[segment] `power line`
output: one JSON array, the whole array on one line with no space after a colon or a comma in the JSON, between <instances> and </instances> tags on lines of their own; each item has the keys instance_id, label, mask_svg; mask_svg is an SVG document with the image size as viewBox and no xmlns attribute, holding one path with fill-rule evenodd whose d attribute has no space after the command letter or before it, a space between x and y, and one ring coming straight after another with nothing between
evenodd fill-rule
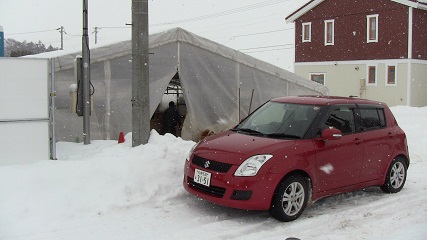
<instances>
[{"instance_id":1,"label":"power line","mask_svg":"<svg viewBox=\"0 0 427 240\"><path fill-rule=\"evenodd\" d=\"M248 50L259 49L268 48L277 47L292 46L294 45L292 44L283 44L281 45L274 45L270 46L256 47L252 48L240 49L237 50L241 51Z\"/></svg>"},{"instance_id":2,"label":"power line","mask_svg":"<svg viewBox=\"0 0 427 240\"><path fill-rule=\"evenodd\" d=\"M273 51L284 50L288 49L292 49L295 47L286 47L288 48L283 48L271 49L256 51L242 51L245 53L251 53L264 52Z\"/></svg>"},{"instance_id":3,"label":"power line","mask_svg":"<svg viewBox=\"0 0 427 240\"><path fill-rule=\"evenodd\" d=\"M257 35L265 34L270 33L280 32L283 31L292 30L295 28L286 28L288 29L274 30L265 32L261 32L249 34L237 35L233 36L233 38L239 37L243 37Z\"/></svg>"},{"instance_id":4,"label":"power line","mask_svg":"<svg viewBox=\"0 0 427 240\"><path fill-rule=\"evenodd\" d=\"M66 35L71 36L80 37L83 35L79 34L71 34L64 32Z\"/></svg>"},{"instance_id":5,"label":"power line","mask_svg":"<svg viewBox=\"0 0 427 240\"><path fill-rule=\"evenodd\" d=\"M259 3L249 5L224 11L195 17L175 21L156 24L150 25L150 27L154 27L173 24L182 23L193 21L205 20L206 19L229 15L252 10L277 4L282 3L290 0L275 0L273 1L266 1ZM98 33L100 29L131 29L127 26L125 27L111 26L104 26L102 27L97 27L96 34ZM38 33L58 30L60 29L56 29L54 30L48 30L29 32L17 33L7 34L10 35L25 34ZM236 28L244 26L248 26L258 24L261 22L257 22L250 24L242 25L234 27L228 27L231 28ZM233 37L249 36L251 35L264 34L262 33L254 33L256 34L238 35ZM61 35L64 34L71 36L79 36L81 35L69 34L64 31ZM285 31L283 30L276 30L279 31ZM210 30L213 31L218 31L216 30Z\"/></svg>"},{"instance_id":6,"label":"power line","mask_svg":"<svg viewBox=\"0 0 427 240\"><path fill-rule=\"evenodd\" d=\"M189 18L168 22L161 23L150 25L150 27L155 27L167 25L197 21L213 18L229 15L235 14L247 11L249 11L285 2L290 0L272 0L266 1L241 7L223 11L205 15ZM232 37L229 40L239 37L243 37L264 34L278 32L292 29L294 28L284 29L258 33L238 35ZM276 19L272 20L264 21L258 21L253 23L220 29L205 31L203 32L210 32L228 29L236 28L258 24L266 22L275 21ZM100 29L130 29L130 26L104 26L102 27L97 27L94 33L97 35ZM46 30L30 32L16 33L9 34L9 35L26 34L47 32L52 31L59 30L58 28L53 30ZM71 36L79 37L82 35L69 34L64 31L60 35L65 34ZM63 41L61 39L61 44Z\"/></svg>"},{"instance_id":7,"label":"power line","mask_svg":"<svg viewBox=\"0 0 427 240\"><path fill-rule=\"evenodd\" d=\"M98 31L100 29L131 29L131 26L117 27L111 27L105 26L107 27L103 26L105 27L98 27Z\"/></svg>"},{"instance_id":8,"label":"power line","mask_svg":"<svg viewBox=\"0 0 427 240\"><path fill-rule=\"evenodd\" d=\"M260 21L258 22L247 24L236 26L229 27L225 28L210 30L204 31L199 32L199 33L212 32L216 32L222 30L238 28L249 26L260 24L268 22L270 22L278 20L279 19L274 19L272 20ZM280 19L282 19L281 17Z\"/></svg>"},{"instance_id":9,"label":"power line","mask_svg":"<svg viewBox=\"0 0 427 240\"><path fill-rule=\"evenodd\" d=\"M260 21L259 21L252 23L241 25L224 28L218 29L208 30L199 32L199 33L212 32L216 32L220 30L239 28L254 25L277 20L282 20L282 18L276 18L272 20ZM106 26L102 27L98 27L97 26L98 30L103 29L130 29L130 27L111 27ZM204 29L211 27L226 25L228 26L231 24L218 24L220 25L216 25L204 27ZM288 29L276 30L278 33L278 31L282 31L294 29L295 28L290 28ZM249 35L253 35L262 34L260 33L257 33L253 34L247 34ZM235 36L232 37L235 37L246 36L244 35L239 35ZM154 27L155 23L154 25L150 25L150 27ZM273 32L275 31L270 31Z\"/></svg>"},{"instance_id":10,"label":"power line","mask_svg":"<svg viewBox=\"0 0 427 240\"><path fill-rule=\"evenodd\" d=\"M277 18L277 19L262 21L260 23L260 21L253 23L235 26L224 28L212 30L202 31L199 33L210 32L216 32L220 30L230 29L235 28L240 28L242 27L254 25L277 20L281 19L283 18ZM272 31L255 33L251 34L248 34L240 35L233 36L228 40L232 40L237 37L242 37L247 36L264 34L278 32L283 31L292 30L295 28L289 28L285 29L275 30ZM99 33L100 28L101 29L124 29L129 28L130 30L130 27L111 27L106 26L102 27L97 27ZM218 26L223 25L225 24L219 24L221 25L216 25ZM149 26L152 27L152 25Z\"/></svg>"},{"instance_id":11,"label":"power line","mask_svg":"<svg viewBox=\"0 0 427 240\"><path fill-rule=\"evenodd\" d=\"M155 24L151 25L154 27L182 23L197 21L224 16L252 10L277 4L282 3L290 0L272 0L274 1L269 0L271 1L266 1L259 3L254 4L241 7L210 14L195 17L178 20L170 22L167 22Z\"/></svg>"},{"instance_id":12,"label":"power line","mask_svg":"<svg viewBox=\"0 0 427 240\"><path fill-rule=\"evenodd\" d=\"M30 34L38 33L47 32L56 31L59 29L52 29L50 30L44 30L38 31L28 32L14 33L6 34L9 35L15 35Z\"/></svg>"},{"instance_id":13,"label":"power line","mask_svg":"<svg viewBox=\"0 0 427 240\"><path fill-rule=\"evenodd\" d=\"M251 20L255 20L256 22L260 22L261 19L265 19L268 18L268 19L275 15L276 14L268 14L268 15L253 17L255 18L246 18L242 21L243 20L238 21L236 18L237 21L233 21L232 25L233 24L240 24L241 22L245 23L251 21ZM224 23L211 25L207 25L202 28L207 29L208 29L221 26L230 26L230 22L226 22ZM283 21L283 18L281 18L279 19Z\"/></svg>"}]
</instances>

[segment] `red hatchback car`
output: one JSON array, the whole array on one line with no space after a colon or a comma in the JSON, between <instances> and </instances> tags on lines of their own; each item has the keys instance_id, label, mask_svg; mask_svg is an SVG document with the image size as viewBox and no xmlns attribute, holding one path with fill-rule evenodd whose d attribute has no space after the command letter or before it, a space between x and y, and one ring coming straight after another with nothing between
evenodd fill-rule
<instances>
[{"instance_id":1,"label":"red hatchback car","mask_svg":"<svg viewBox=\"0 0 427 240\"><path fill-rule=\"evenodd\" d=\"M234 128L204 139L194 146L186 160L184 172L184 186L187 191L205 200L228 207L251 210L269 210L272 216L281 221L291 221L297 219L302 213L308 202L313 202L324 197L374 186L380 186L383 191L389 193L399 192L404 185L409 164L409 155L405 133L398 125L392 113L385 103L354 98L305 96L272 99L260 107Z\"/></svg>"}]
</instances>

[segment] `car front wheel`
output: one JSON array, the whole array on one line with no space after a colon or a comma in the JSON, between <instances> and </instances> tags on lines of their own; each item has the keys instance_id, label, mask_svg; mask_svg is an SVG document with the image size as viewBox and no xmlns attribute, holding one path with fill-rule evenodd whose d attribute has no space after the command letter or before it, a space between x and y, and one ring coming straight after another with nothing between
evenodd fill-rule
<instances>
[{"instance_id":1,"label":"car front wheel","mask_svg":"<svg viewBox=\"0 0 427 240\"><path fill-rule=\"evenodd\" d=\"M397 158L395 159L394 159L388 171L384 185L381 186L381 188L384 192L389 193L396 193L400 191L403 187L406 180L407 168L405 161L401 158Z\"/></svg>"},{"instance_id":2,"label":"car front wheel","mask_svg":"<svg viewBox=\"0 0 427 240\"><path fill-rule=\"evenodd\" d=\"M280 221L288 222L297 219L302 213L306 206L308 198L308 188L307 183L305 179L298 175L292 175L281 182L276 191L270 210L270 214L275 218Z\"/></svg>"}]
</instances>

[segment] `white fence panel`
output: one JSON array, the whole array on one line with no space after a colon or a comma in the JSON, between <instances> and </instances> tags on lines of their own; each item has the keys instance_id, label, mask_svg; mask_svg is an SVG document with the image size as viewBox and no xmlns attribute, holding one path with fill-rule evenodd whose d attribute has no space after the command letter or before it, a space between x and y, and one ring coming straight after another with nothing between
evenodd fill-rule
<instances>
[{"instance_id":1,"label":"white fence panel","mask_svg":"<svg viewBox=\"0 0 427 240\"><path fill-rule=\"evenodd\" d=\"M0 164L18 163L31 162L36 160L49 159L50 155L49 145L50 141L49 132L49 59L9 58L0 58L0 133L2 133L0 140Z\"/></svg>"}]
</instances>

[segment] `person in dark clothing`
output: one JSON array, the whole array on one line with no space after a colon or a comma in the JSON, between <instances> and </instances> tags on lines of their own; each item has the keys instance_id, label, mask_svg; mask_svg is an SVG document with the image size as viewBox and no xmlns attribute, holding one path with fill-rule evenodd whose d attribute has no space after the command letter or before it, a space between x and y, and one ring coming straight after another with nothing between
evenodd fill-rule
<instances>
[{"instance_id":1,"label":"person in dark clothing","mask_svg":"<svg viewBox=\"0 0 427 240\"><path fill-rule=\"evenodd\" d=\"M166 133L170 133L176 136L176 127L181 125L179 112L173 101L172 101L170 102L169 103L169 107L164 111L163 120L163 124L164 132Z\"/></svg>"}]
</instances>

